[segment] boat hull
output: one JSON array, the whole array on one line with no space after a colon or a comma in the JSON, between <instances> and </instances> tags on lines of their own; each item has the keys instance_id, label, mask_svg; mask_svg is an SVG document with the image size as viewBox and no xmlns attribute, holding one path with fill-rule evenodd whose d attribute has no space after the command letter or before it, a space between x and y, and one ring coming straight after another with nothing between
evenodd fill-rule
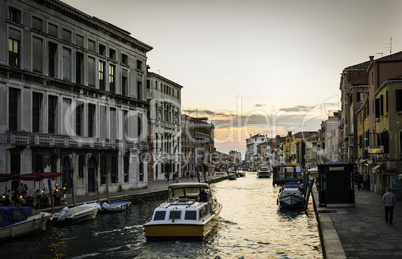
<instances>
[{"instance_id":1,"label":"boat hull","mask_svg":"<svg viewBox=\"0 0 402 259\"><path fill-rule=\"evenodd\" d=\"M3 227L0 230L0 241L10 240L10 238L14 238L40 232L45 231L50 228L48 224L51 219L51 214L42 212L38 215L32 216L27 219L27 220L20 222L14 224L9 226Z\"/></svg>"},{"instance_id":2,"label":"boat hull","mask_svg":"<svg viewBox=\"0 0 402 259\"><path fill-rule=\"evenodd\" d=\"M304 206L304 197L302 196L287 194L288 195L280 196L278 199L278 203L280 208L290 208L288 209L295 208L303 208Z\"/></svg>"},{"instance_id":3,"label":"boat hull","mask_svg":"<svg viewBox=\"0 0 402 259\"><path fill-rule=\"evenodd\" d=\"M98 208L96 207L88 207L88 208L82 211L77 212L73 210L68 213L67 217L63 220L58 220L59 213L56 213L52 215L53 219L52 222L54 226L59 226L77 223L88 220L94 219L96 216L98 212Z\"/></svg>"},{"instance_id":4,"label":"boat hull","mask_svg":"<svg viewBox=\"0 0 402 259\"><path fill-rule=\"evenodd\" d=\"M271 172L267 172L263 171L265 172L257 172L257 177L260 178L270 178L271 176Z\"/></svg>"},{"instance_id":5,"label":"boat hull","mask_svg":"<svg viewBox=\"0 0 402 259\"><path fill-rule=\"evenodd\" d=\"M183 224L179 223L175 224L174 222L161 224L144 224L145 236L148 241L154 241L170 239L201 240L210 234L218 222L219 215L222 208L220 204L214 214L211 214L211 217L207 220L205 220L201 223L198 222L193 224Z\"/></svg>"}]
</instances>

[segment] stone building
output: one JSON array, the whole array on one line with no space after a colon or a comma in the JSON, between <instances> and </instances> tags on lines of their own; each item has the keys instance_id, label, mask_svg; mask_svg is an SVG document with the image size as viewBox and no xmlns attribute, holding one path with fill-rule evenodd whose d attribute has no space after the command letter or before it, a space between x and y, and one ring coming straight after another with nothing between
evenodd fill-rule
<instances>
[{"instance_id":1,"label":"stone building","mask_svg":"<svg viewBox=\"0 0 402 259\"><path fill-rule=\"evenodd\" d=\"M10 1L0 0L0 27L0 76L0 173L8 173L25 174L39 172L61 172L61 177L52 180L52 184L64 185L68 189L75 189L75 194L84 195L95 192L96 183L101 193L106 191L106 182L112 192L121 189L144 188L147 184L146 159L142 159L147 154L148 146L146 142L148 103L145 96L147 54L152 47L130 36L130 33L107 22L84 13L60 1L50 0L37 1L33 0ZM39 182L28 182L29 190L40 189ZM0 185L11 185L7 182Z\"/></svg>"},{"instance_id":2,"label":"stone building","mask_svg":"<svg viewBox=\"0 0 402 259\"><path fill-rule=\"evenodd\" d=\"M150 104L149 114L150 140L150 161L152 165L149 169L149 174L150 180L163 180L166 172L170 174L181 171L181 92L182 86L158 74L147 72L147 99Z\"/></svg>"}]
</instances>

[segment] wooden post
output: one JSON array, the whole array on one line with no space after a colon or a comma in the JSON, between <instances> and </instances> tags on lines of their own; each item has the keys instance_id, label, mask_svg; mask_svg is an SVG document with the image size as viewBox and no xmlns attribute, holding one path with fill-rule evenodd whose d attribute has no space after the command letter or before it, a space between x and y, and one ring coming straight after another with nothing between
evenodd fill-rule
<instances>
[{"instance_id":1,"label":"wooden post","mask_svg":"<svg viewBox=\"0 0 402 259\"><path fill-rule=\"evenodd\" d=\"M106 177L106 189L107 199L107 203L110 204L109 188L108 185L108 177Z\"/></svg>"},{"instance_id":2,"label":"wooden post","mask_svg":"<svg viewBox=\"0 0 402 259\"><path fill-rule=\"evenodd\" d=\"M76 200L75 191L75 187L74 180L71 173L70 172L71 176L70 175L71 179L71 183L72 185L71 192L73 203L74 207L75 206L77 205Z\"/></svg>"},{"instance_id":3,"label":"wooden post","mask_svg":"<svg viewBox=\"0 0 402 259\"><path fill-rule=\"evenodd\" d=\"M98 205L99 203L100 205L100 201L99 190L98 182L96 179L95 182L95 191Z\"/></svg>"},{"instance_id":4,"label":"wooden post","mask_svg":"<svg viewBox=\"0 0 402 259\"><path fill-rule=\"evenodd\" d=\"M52 210L52 214L54 214L54 199L52 191L51 181L52 180L48 179L48 184L50 199L51 206Z\"/></svg>"}]
</instances>

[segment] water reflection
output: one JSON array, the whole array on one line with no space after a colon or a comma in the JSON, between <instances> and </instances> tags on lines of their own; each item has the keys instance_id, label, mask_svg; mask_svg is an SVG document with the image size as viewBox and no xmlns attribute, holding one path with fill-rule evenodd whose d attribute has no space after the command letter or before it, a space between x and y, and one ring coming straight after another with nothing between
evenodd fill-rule
<instances>
[{"instance_id":1,"label":"water reflection","mask_svg":"<svg viewBox=\"0 0 402 259\"><path fill-rule=\"evenodd\" d=\"M151 219L154 208L165 200L158 200L146 203L134 204L130 211L113 214L99 214L95 220L61 228L54 228L50 231L36 236L20 239L0 245L2 253L2 258L14 258L16 254L23 258L79 258L102 257L135 258L278 258L322 258L319 236L316 222L312 207L306 212L278 210L276 203L278 188L272 186L272 179L258 179L254 173L248 173L247 177L239 178L235 181L225 181L214 184L212 188L217 198L224 206L214 233L202 241L190 241L146 242L144 234L143 224Z\"/></svg>"}]
</instances>

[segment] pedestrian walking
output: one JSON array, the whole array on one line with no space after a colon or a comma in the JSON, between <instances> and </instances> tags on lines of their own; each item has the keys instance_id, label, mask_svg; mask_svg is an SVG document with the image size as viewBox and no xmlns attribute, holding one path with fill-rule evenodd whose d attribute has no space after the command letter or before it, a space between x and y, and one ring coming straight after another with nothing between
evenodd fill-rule
<instances>
[{"instance_id":1,"label":"pedestrian walking","mask_svg":"<svg viewBox=\"0 0 402 259\"><path fill-rule=\"evenodd\" d=\"M165 178L166 182L169 182L169 174L167 173L165 173Z\"/></svg>"},{"instance_id":2,"label":"pedestrian walking","mask_svg":"<svg viewBox=\"0 0 402 259\"><path fill-rule=\"evenodd\" d=\"M191 173L191 180L193 180L194 174L193 170Z\"/></svg>"},{"instance_id":3,"label":"pedestrian walking","mask_svg":"<svg viewBox=\"0 0 402 259\"><path fill-rule=\"evenodd\" d=\"M188 180L190 175L189 172L189 171L186 171L186 176Z\"/></svg>"},{"instance_id":4,"label":"pedestrian walking","mask_svg":"<svg viewBox=\"0 0 402 259\"><path fill-rule=\"evenodd\" d=\"M391 188L388 188L386 193L384 194L382 198L382 202L384 203L385 211L385 221L390 224L392 224L393 218L393 210L396 203L396 197L394 193L393 195Z\"/></svg>"}]
</instances>

